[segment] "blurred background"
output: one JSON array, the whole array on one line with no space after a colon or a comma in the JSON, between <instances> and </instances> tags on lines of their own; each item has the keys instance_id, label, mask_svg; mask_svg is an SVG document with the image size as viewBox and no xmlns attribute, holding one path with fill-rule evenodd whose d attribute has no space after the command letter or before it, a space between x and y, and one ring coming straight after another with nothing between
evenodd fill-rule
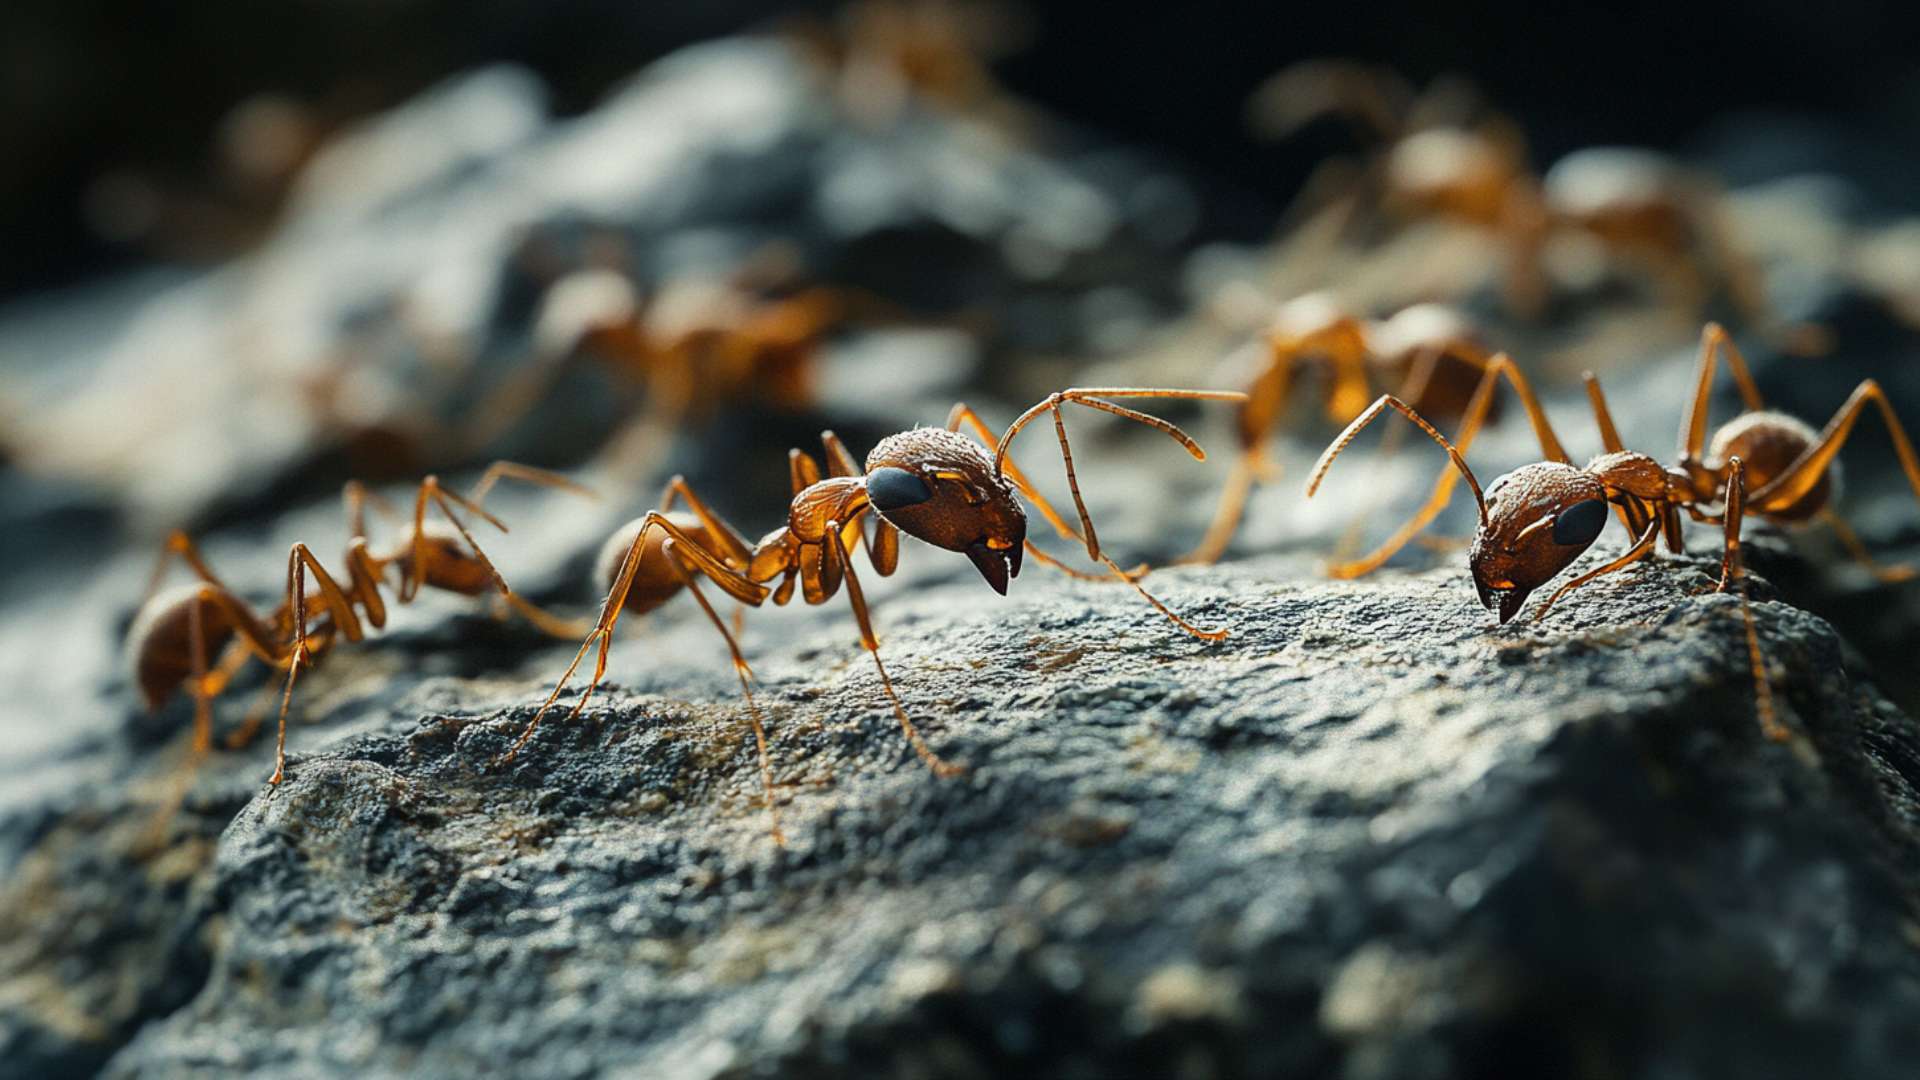
<instances>
[{"instance_id":1,"label":"blurred background","mask_svg":"<svg viewBox=\"0 0 1920 1080\"><path fill-rule=\"evenodd\" d=\"M1777 154L1723 162L1735 182L1837 164L1889 209L1911 209L1916 196L1910 168L1917 86L1914 15L1900 6L1851 0L1814 6L1771 0L1759 3L1623 4L1564 7L1512 3L1371 5L1363 16L1328 5L1113 5L1074 1L990 12L1003 26L990 66L1012 92L1119 142L1164 154L1207 176L1227 199L1219 227L1230 235L1259 236L1318 159L1343 145L1336 124L1281 145L1250 140L1243 122L1248 94L1266 77L1293 60L1342 55L1382 64L1421 84L1443 74L1466 74L1522 126L1542 164L1584 145L1628 143L1673 150L1709 148L1763 119L1781 131ZM0 12L0 143L9 149L0 189L0 296L49 289L151 261L205 263L257 241L311 142L459 71L499 61L522 65L537 76L555 115L581 114L644 63L697 40L833 17L836 4L563 2L201 3L163 6L27 0ZM251 124L266 124L278 110L299 123L277 146L240 150Z\"/></svg>"},{"instance_id":2,"label":"blurred background","mask_svg":"<svg viewBox=\"0 0 1920 1080\"><path fill-rule=\"evenodd\" d=\"M1628 445L1668 459L1707 319L1727 323L1771 404L1818 427L1869 376L1920 424L1920 18L1885 3L1166 5L877 0L850 3L372 0L158 4L16 0L0 7L0 874L26 883L0 907L0 1076L83 1074L128 1046L158 1074L202 1051L192 1000L215 961L203 896L272 896L251 886L213 888L215 847L265 786L273 740L245 738L244 704L279 678L256 663L217 701L218 767L183 768L192 707L142 664L155 560L170 530L187 530L235 593L264 614L285 603L288 546L307 542L331 568L348 531L341 486L356 479L401 504L429 472L461 485L496 458L563 471L601 496L503 483L488 500L513 532L481 532L516 592L566 617L591 614L606 585L594 566L602 543L679 473L750 538L778 525L792 492L787 452L836 429L858 459L885 434L939 422L963 399L997 429L1042 394L1073 383L1273 388L1272 341L1334 325L1361 335L1359 387L1342 382L1334 338L1302 351L1292 399L1272 412L1167 403L1215 455L1202 467L1157 436L1101 416L1074 416L1076 462L1103 541L1123 564L1210 550L1278 590L1323 580L1323 562L1381 540L1434 482L1437 454L1364 442L1311 504L1299 484L1321 448L1374 394L1403 386L1435 333L1451 352L1509 350L1538 385L1575 460L1600 449L1578 375L1599 372ZM546 688L575 648L432 589L373 642L300 677L294 756L405 743L449 714L508 716ZM1755 524L1751 556L1783 598L1829 618L1900 705L1920 705L1920 590L1874 576L1828 521L1790 530ZM736 689L712 630L686 603L664 607L614 657L631 701L732 702ZM1847 445L1839 509L1876 560L1920 560L1920 513L1876 416ZM815 671L855 653L844 607L754 611L743 645L790 714L812 709ZM910 545L897 576L869 584L884 628L891 597L927 588L947 615L989 625L1001 610L964 561ZM1510 404L1469 455L1487 481L1541 453ZM1458 567L1471 506L1460 503L1394 565ZM1019 449L1049 495L1066 497L1045 423ZM1464 403L1438 382L1421 406L1451 430ZM246 1025L270 1071L287 1063L270 1022ZM492 839L458 875L492 882ZM1740 408L1723 368L1714 394L1720 421ZM389 550L402 526L375 515L375 546ZM1071 588L1030 569L1020 589ZM451 1042L489 1046L477 1023ZM520 907L504 889L474 906ZM710 851L672 836L694 864Z\"/></svg>"}]
</instances>

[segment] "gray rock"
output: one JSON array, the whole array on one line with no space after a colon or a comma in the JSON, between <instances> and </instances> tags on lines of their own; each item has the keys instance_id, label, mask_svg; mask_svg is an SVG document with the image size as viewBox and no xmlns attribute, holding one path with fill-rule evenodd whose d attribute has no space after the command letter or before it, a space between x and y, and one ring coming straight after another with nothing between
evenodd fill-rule
<instances>
[{"instance_id":1,"label":"gray rock","mask_svg":"<svg viewBox=\"0 0 1920 1080\"><path fill-rule=\"evenodd\" d=\"M1907 1076L1920 1046L1920 929L1911 899L1920 861L1920 734L1855 671L1826 623L1773 600L1755 608L1778 699L1798 739L1773 745L1759 735L1736 602L1707 594L1709 563L1659 560L1579 592L1544 623L1493 628L1458 567L1350 584L1315 583L1287 556L1151 578L1179 610L1235 629L1218 647L1183 639L1126 590L1030 576L1004 601L917 546L897 588L875 587L884 650L907 702L940 752L971 767L956 781L931 778L898 734L843 607L755 614L748 642L771 725L789 847L770 842L742 707L711 630L678 602L616 647L610 683L577 722L549 724L512 766L494 765L570 651L468 644L452 678L413 665L448 642L433 630L316 673L289 783L247 801L207 857L210 826L264 766L263 748L203 768L159 862L190 868L146 906L114 913L138 947L89 948L108 932L55 939L75 982L7 1000L6 1067L24 1075L110 1053L108 1075L757 1075ZM53 861L51 888L101 893L111 879L48 831L28 858ZM86 1043L60 1019L109 997L121 1006ZM84 799L126 831L142 806L110 787ZM398 671L377 696L356 689Z\"/></svg>"}]
</instances>

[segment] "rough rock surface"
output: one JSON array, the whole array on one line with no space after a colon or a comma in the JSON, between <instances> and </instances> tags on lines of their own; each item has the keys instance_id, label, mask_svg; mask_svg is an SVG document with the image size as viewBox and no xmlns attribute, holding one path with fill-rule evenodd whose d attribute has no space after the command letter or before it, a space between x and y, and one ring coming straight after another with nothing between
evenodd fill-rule
<instances>
[{"instance_id":1,"label":"rough rock surface","mask_svg":"<svg viewBox=\"0 0 1920 1080\"><path fill-rule=\"evenodd\" d=\"M1282 557L1153 578L1183 611L1235 629L1219 647L1185 640L1125 590L1032 577L1002 601L922 547L911 550L904 588L880 591L883 644L909 706L966 777L933 779L899 736L842 608L773 612L749 636L771 722L789 846L769 840L742 709L710 629L676 604L616 647L612 684L578 722L548 726L512 766L493 765L566 653L505 639L465 647L450 679L438 630L400 639L374 667L405 672L402 691L364 698L346 664L316 676L291 780L276 793L256 787L264 750L221 757L201 771L157 853L132 854L153 805L115 787L76 796L119 840L88 857L33 855L9 879L59 898L72 979L6 1002L6 1070L25 1076L104 1059L108 1075L469 1075L484 1067L563 1077L639 1068L651 1075L1238 1075L1907 1076L1920 1045L1920 926L1911 899L1920 864L1920 734L1847 665L1846 649L1822 621L1775 601L1755 607L1794 742L1769 744L1756 727L1736 604L1701 594L1710 566L1663 560L1581 592L1544 623L1492 628L1457 568L1346 585L1302 583L1306 565ZM104 875L140 868L139 902L107 897Z\"/></svg>"},{"instance_id":2,"label":"rough rock surface","mask_svg":"<svg viewBox=\"0 0 1920 1080\"><path fill-rule=\"evenodd\" d=\"M0 326L0 360L28 376L0 504L0 1078L60 1076L959 1076L1642 1077L1912 1077L1920 1051L1920 679L1913 671L1920 584L1875 585L1815 526L1788 545L1767 525L1751 533L1759 631L1791 742L1761 738L1736 601L1707 593L1713 560L1660 558L1580 591L1545 622L1499 627L1476 605L1457 553L1410 549L1391 571L1354 585L1325 582L1315 566L1363 511L1375 536L1441 465L1430 446L1370 457L1372 434L1311 504L1297 483L1330 432L1299 428L1273 446L1287 479L1256 491L1230 565L1149 579L1178 610L1235 633L1218 647L1186 639L1123 587L1065 582L1034 563L1002 600L955 557L913 544L894 579L866 578L890 670L936 748L971 771L936 780L902 740L843 603L752 612L744 639L770 723L788 846L771 841L744 706L718 637L686 598L623 626L606 687L577 722L550 724L512 765L497 762L573 651L436 595L398 611L389 631L301 676L288 783L269 792L270 739L186 767L184 704L140 716L119 649L157 542L140 527L198 523L207 557L249 601L273 603L291 541L339 550L338 447L286 403L290 372L364 354L402 412L460 412L459 398L400 393L424 358L399 312L470 337L477 371L523 359L540 281L524 264L533 236L572 268L597 230L625 238L639 279L721 267L769 239L794 242L813 273L874 288L922 312L990 315L971 331L859 332L831 344L817 415L726 412L636 466L583 469L603 502L503 487L491 504L515 529L486 545L518 590L570 614L590 610L587 566L601 539L679 470L750 534L775 524L788 482L785 451L832 423L858 451L965 398L996 422L1063 381L1217 385L1216 360L1256 333L1207 312L1220 272L1272 299L1340 281L1355 303L1379 311L1445 291L1414 268L1437 235L1346 265L1192 247L1198 234L1185 180L1119 152L1012 144L930 115L885 132L845 124L789 55L760 42L689 51L578 119L554 120L523 75L477 73L366 129L261 252L216 274L103 288ZM1770 401L1821 422L1863 376L1880 377L1913 423L1912 331L1852 267L1868 226L1783 187L1740 196L1787 316L1827 321L1839 351L1814 363L1748 343ZM1572 372L1600 369L1629 445L1666 453L1686 394L1699 312L1669 313L1657 347L1611 287L1561 303L1551 324L1501 328L1577 458L1599 447ZM1106 418L1073 416L1075 448L1101 535L1118 558L1167 561L1200 534L1222 473ZM1871 418L1848 450L1844 510L1887 562L1916 561L1920 517ZM616 418L584 383L525 425L536 461L577 461ZM1501 422L1468 455L1484 480L1538 455L1525 425ZM1230 422L1211 408L1168 412L1220 452ZM1055 496L1064 494L1040 424L1022 458ZM226 735L262 682L255 672L220 703ZM79 450L97 470L50 477L28 467ZM113 419L120 399L169 426L164 439ZM1195 325L1160 324L1185 283ZM1458 536L1471 518L1463 497L1433 533ZM1619 551L1617 530L1582 565Z\"/></svg>"}]
</instances>

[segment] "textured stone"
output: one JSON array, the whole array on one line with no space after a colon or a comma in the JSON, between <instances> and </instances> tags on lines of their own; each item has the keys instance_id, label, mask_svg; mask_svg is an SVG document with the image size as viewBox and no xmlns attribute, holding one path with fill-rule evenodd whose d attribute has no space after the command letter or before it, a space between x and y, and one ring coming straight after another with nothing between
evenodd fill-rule
<instances>
[{"instance_id":1,"label":"textured stone","mask_svg":"<svg viewBox=\"0 0 1920 1080\"><path fill-rule=\"evenodd\" d=\"M1457 567L1353 585L1313 584L1285 557L1151 578L1183 612L1235 628L1218 647L1185 640L1124 589L1031 577L1003 601L930 549L913 548L907 590L879 590L883 644L906 699L939 750L972 770L957 781L931 778L898 734L839 605L755 621L749 640L771 725L789 847L769 840L742 709L709 626L677 604L616 648L612 684L577 722L548 725L512 766L494 765L546 685L538 678L412 677L372 700L316 682L290 782L249 800L211 848L207 824L260 754L208 766L156 861L183 871L140 937L78 986L12 1005L16 1064L107 987L149 1001L153 1018L108 1064L111 1076L193 1072L461 1075L484 1066L571 1077L636 1066L664 1076L811 1074L1197 1074L1738 1076L1832 1068L1853 1076L1902 1076L1920 1045L1920 933L1908 898L1920 863L1920 744L1909 722L1845 665L1843 646L1822 621L1774 601L1755 607L1793 743L1759 736L1735 602L1704 594L1710 564L1661 561L1579 592L1547 622L1492 628ZM124 895L124 875L68 861L56 887L96 898ZM566 649L535 651L520 670L557 671ZM125 832L146 808L130 802L116 811Z\"/></svg>"}]
</instances>

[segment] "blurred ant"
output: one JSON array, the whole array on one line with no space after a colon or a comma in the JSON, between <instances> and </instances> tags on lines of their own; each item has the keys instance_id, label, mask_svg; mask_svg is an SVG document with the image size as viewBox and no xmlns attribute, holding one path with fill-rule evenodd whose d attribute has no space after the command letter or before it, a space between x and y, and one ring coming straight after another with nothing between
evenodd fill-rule
<instances>
[{"instance_id":1,"label":"blurred ant","mask_svg":"<svg viewBox=\"0 0 1920 1080\"><path fill-rule=\"evenodd\" d=\"M1206 454L1190 436L1167 421L1107 400L1115 397L1245 401L1236 392L1130 388L1074 389L1054 393L1025 412L995 441L991 429L964 403L954 406L945 429L919 428L886 437L869 454L863 471L832 431L823 434L828 473L824 479L815 460L797 448L789 453L793 495L786 523L754 545L710 509L680 477L669 482L660 507L617 531L601 552L600 574L611 583L597 624L533 719L502 760L510 760L526 745L589 651L599 645L592 681L568 715L578 716L604 677L613 631L622 611L647 612L686 587L726 641L750 711L764 793L776 841L784 842L774 797L764 726L750 689L751 671L736 641L698 585L702 575L743 605L786 604L797 581L808 604L823 604L845 585L864 647L872 656L886 697L915 753L937 776L956 776L963 768L944 761L927 745L905 709L884 666L852 556L864 544L872 569L886 577L897 568L900 531L935 546L966 554L992 589L1004 595L1022 566L1024 552L1077 577L1100 577L1066 567L1027 540L1027 518L1018 496L1024 495L1064 538L1083 543L1090 558L1127 583L1180 629L1206 642L1224 640L1226 629L1201 629L1178 615L1138 583L1144 569L1124 570L1103 552L1079 490L1061 407L1071 403L1130 419L1165 433L1202 461ZM1037 490L1007 454L1012 440L1028 423L1051 412L1081 529L1076 531ZM669 513L676 497L685 501L691 515ZM863 520L871 514L874 528L869 537ZM970 426L980 443L960 432Z\"/></svg>"},{"instance_id":2,"label":"blurred ant","mask_svg":"<svg viewBox=\"0 0 1920 1080\"><path fill-rule=\"evenodd\" d=\"M1506 624L1532 593L1575 561L1597 539L1613 506L1634 540L1624 554L1561 585L1535 612L1536 621L1570 591L1646 557L1663 534L1672 553L1685 552L1681 514L1724 530L1719 592L1738 586L1762 724L1770 738L1785 738L1787 730L1776 721L1747 595L1741 552L1741 526L1747 514L1786 524L1823 516L1882 580L1904 580L1911 569L1878 569L1829 506L1834 486L1830 468L1868 402L1877 405L1891 434L1903 471L1920 499L1920 461L1882 388L1873 379L1863 380L1821 432L1783 413L1768 411L1739 351L1722 327L1709 323L1703 332L1696 384L1681 432L1678 464L1664 468L1653 457L1625 450L1597 380L1588 372L1585 383L1606 452L1579 469L1571 463L1526 380L1505 356L1495 356L1453 443L1405 403L1389 395L1376 400L1323 452L1306 486L1310 498L1336 458L1366 426L1390 408L1405 416L1448 452L1452 469L1443 472L1426 507L1369 559L1334 568L1335 576L1352 577L1378 566L1445 506L1456 476L1465 478L1476 499L1480 522L1468 559L1480 601ZM1480 424L1487 403L1503 374L1512 383L1534 426L1547 460L1521 467L1495 480L1484 494L1463 456ZM1717 356L1724 348L1747 409L1707 437L1709 400Z\"/></svg>"},{"instance_id":3,"label":"blurred ant","mask_svg":"<svg viewBox=\"0 0 1920 1080\"><path fill-rule=\"evenodd\" d=\"M1692 311L1703 307L1713 286L1721 286L1742 315L1759 323L1768 316L1762 287L1750 261L1734 241L1719 189L1711 180L1650 149L1592 148L1566 155L1540 179L1528 163L1524 138L1510 121L1486 111L1471 92L1455 82L1438 82L1419 94L1390 72L1346 61L1318 60L1291 66L1267 81L1249 104L1260 133L1282 138L1327 115L1345 116L1382 147L1357 178L1324 170L1307 185L1308 207L1319 203L1329 189L1350 192L1334 208L1343 219L1373 202L1400 218L1447 218L1489 230L1505 239L1510 255L1507 297L1515 310L1534 314L1544 305L1546 285L1540 255L1549 235L1563 230L1590 237L1611 258L1645 266Z\"/></svg>"},{"instance_id":4,"label":"blurred ant","mask_svg":"<svg viewBox=\"0 0 1920 1080\"><path fill-rule=\"evenodd\" d=\"M194 753L211 749L211 704L250 658L287 672L280 706L273 785L284 779L286 722L296 676L328 654L339 638L358 643L365 637L362 619L376 629L384 628L388 611L380 590L391 567L399 571L395 603L410 604L423 586L471 597L496 588L504 605L543 632L566 639L578 634L580 625L555 617L511 590L455 511L456 504L504 532L508 527L479 504L502 477L590 494L583 486L556 474L507 461L491 465L467 497L446 489L431 475L418 485L411 523L390 552L374 554L366 537L364 505L385 506L355 481L343 490L352 535L344 559L348 584L343 588L302 542L289 551L285 599L269 614L260 616L219 579L184 532L172 533L155 568L148 594L127 635L135 680L150 711L159 711L178 690L189 692L195 703ZM158 588L173 557L182 559L200 580L160 592ZM243 746L258 728L255 716L228 743ZM431 503L452 527L425 519ZM307 593L307 574L313 575L319 593Z\"/></svg>"},{"instance_id":5,"label":"blurred ant","mask_svg":"<svg viewBox=\"0 0 1920 1080\"><path fill-rule=\"evenodd\" d=\"M857 120L882 129L899 122L912 106L923 106L990 119L1016 131L1034 124L993 75L990 62L1023 46L1031 34L1020 13L1005 5L977 0L856 0L839 8L831 25L818 20L797 20L790 34L824 69L843 108Z\"/></svg>"},{"instance_id":6,"label":"blurred ant","mask_svg":"<svg viewBox=\"0 0 1920 1080\"><path fill-rule=\"evenodd\" d=\"M813 400L813 377L821 348L831 331L860 317L898 318L901 314L885 301L857 291L820 286L789 290L763 287L764 266L749 266L730 278L684 277L670 279L644 300L627 274L602 267L578 270L556 280L545 293L534 329L534 357L479 407L470 430L470 445L483 448L527 416L549 392L569 364L581 357L593 357L642 390L651 420L673 426L732 402L757 400L783 410L802 409Z\"/></svg>"},{"instance_id":7,"label":"blurred ant","mask_svg":"<svg viewBox=\"0 0 1920 1080\"><path fill-rule=\"evenodd\" d=\"M1264 458L1265 443L1286 415L1297 370L1311 365L1325 372L1323 410L1331 422L1346 423L1361 412L1378 387L1398 387L1399 396L1424 412L1451 418L1462 415L1491 358L1476 328L1457 310L1438 304L1414 304L1383 320L1362 320L1348 313L1329 293L1311 293L1281 305L1259 348L1245 403L1237 412L1241 453L1228 480L1214 518L1200 544L1177 561L1187 564L1217 562L1236 532L1255 481L1273 468Z\"/></svg>"}]
</instances>

